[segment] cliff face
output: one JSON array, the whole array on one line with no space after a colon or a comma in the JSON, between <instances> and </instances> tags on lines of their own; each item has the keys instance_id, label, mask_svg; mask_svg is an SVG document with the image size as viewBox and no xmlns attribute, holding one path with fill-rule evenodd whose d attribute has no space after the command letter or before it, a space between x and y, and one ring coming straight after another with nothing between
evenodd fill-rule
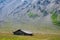
<instances>
[{"instance_id":1,"label":"cliff face","mask_svg":"<svg viewBox=\"0 0 60 40\"><path fill-rule=\"evenodd\" d=\"M59 26L57 29L55 25L54 26L51 19L51 16L52 14L51 14L52 11L56 11L57 14L60 14L60 11L59 10L60 10L60 6L59 5L60 5L60 0L0 0L0 27L2 27L3 26L5 29L7 26L8 28L16 28L17 29L17 28L22 28L22 29L30 29L33 30L33 29L40 30L40 29L43 30L45 28L45 29L48 28L49 29L59 30L58 28L60 28ZM59 19L60 16L58 15L59 16L58 19ZM28 26L28 27L25 27ZM55 27L54 27L55 26Z\"/></svg>"}]
</instances>

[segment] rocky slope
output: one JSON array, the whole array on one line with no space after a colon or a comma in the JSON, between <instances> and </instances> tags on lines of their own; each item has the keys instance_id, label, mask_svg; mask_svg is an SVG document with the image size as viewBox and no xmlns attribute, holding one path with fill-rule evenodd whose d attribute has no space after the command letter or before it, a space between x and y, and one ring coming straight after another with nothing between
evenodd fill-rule
<instances>
[{"instance_id":1,"label":"rocky slope","mask_svg":"<svg viewBox=\"0 0 60 40\"><path fill-rule=\"evenodd\" d=\"M3 29L4 30L5 29L6 30L10 29L11 30L19 29L20 28L20 29L27 29L27 30L31 30L32 31L32 30L35 31L35 30L38 30L38 31L49 32L49 31L52 31L53 32L54 31L54 32L56 31L57 32L58 31L59 32L60 30L59 29L60 29L60 27L53 24L51 19L51 16L52 14L51 14L52 11L56 11L56 13L59 15L60 14L60 6L59 5L60 5L60 0L0 0L0 27L1 29L0 30L2 30ZM59 18L58 18L60 20ZM59 16L60 17L60 16Z\"/></svg>"}]
</instances>

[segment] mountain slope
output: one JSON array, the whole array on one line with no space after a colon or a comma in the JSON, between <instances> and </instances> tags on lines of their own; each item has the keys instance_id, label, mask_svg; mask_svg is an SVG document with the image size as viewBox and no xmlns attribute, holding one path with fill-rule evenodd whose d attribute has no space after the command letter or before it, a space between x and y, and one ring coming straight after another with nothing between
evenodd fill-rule
<instances>
[{"instance_id":1,"label":"mountain slope","mask_svg":"<svg viewBox=\"0 0 60 40\"><path fill-rule=\"evenodd\" d=\"M25 29L25 30L29 30L35 32L36 30L37 32L54 32L55 33L56 32L56 33L59 33L60 30L60 27L56 25L55 25L52 23L51 16L52 14L51 13L53 10L57 12L58 16L60 12L58 12L60 10L60 6L59 5L60 5L60 1L59 0L57 1L57 0L8 0L8 1L7 0L0 0L0 27L1 28L0 31L7 31L8 30L8 31L12 31L17 29ZM59 18L58 19L59 19ZM9 29L9 30L8 29Z\"/></svg>"}]
</instances>

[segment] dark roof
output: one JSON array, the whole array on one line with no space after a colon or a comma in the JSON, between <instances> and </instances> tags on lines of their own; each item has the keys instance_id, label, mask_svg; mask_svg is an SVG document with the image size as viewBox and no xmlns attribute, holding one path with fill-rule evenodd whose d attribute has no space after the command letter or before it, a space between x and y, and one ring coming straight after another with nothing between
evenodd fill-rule
<instances>
[{"instance_id":1,"label":"dark roof","mask_svg":"<svg viewBox=\"0 0 60 40\"><path fill-rule=\"evenodd\" d=\"M20 30L18 30L14 32L12 32L16 35L32 35L34 33L31 32L19 29Z\"/></svg>"}]
</instances>

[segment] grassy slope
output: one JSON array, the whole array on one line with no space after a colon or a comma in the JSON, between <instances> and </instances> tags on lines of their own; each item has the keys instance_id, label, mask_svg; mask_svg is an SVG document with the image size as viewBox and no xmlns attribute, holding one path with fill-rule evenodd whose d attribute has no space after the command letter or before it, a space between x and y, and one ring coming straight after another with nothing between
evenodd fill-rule
<instances>
[{"instance_id":1,"label":"grassy slope","mask_svg":"<svg viewBox=\"0 0 60 40\"><path fill-rule=\"evenodd\" d=\"M58 18L59 14L53 11L50 13L52 14L51 18L53 23L56 25L60 26L60 21L58 19L59 19L60 19L60 17L59 18Z\"/></svg>"},{"instance_id":2,"label":"grassy slope","mask_svg":"<svg viewBox=\"0 0 60 40\"><path fill-rule=\"evenodd\" d=\"M7 33L9 34L5 33L0 33L0 40L60 40L60 35L52 34L34 34L34 36L20 36L14 35Z\"/></svg>"}]
</instances>

